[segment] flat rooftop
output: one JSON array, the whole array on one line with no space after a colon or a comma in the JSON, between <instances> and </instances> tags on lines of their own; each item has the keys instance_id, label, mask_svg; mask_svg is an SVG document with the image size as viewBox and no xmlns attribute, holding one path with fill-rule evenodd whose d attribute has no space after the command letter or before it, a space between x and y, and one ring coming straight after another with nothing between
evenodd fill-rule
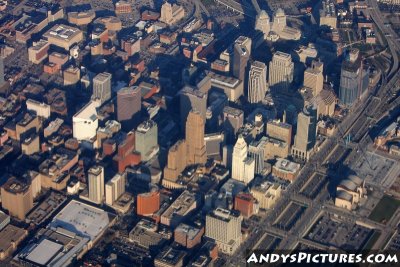
<instances>
[{"instance_id":1,"label":"flat rooftop","mask_svg":"<svg viewBox=\"0 0 400 267\"><path fill-rule=\"evenodd\" d=\"M82 33L82 31L77 28L66 25L62 25L58 24L56 25L55 25L43 35L44 37L49 38L55 38L63 41L72 39L74 37L77 35Z\"/></svg>"},{"instance_id":2,"label":"flat rooftop","mask_svg":"<svg viewBox=\"0 0 400 267\"><path fill-rule=\"evenodd\" d=\"M62 228L74 233L80 236L87 237L92 240L96 239L109 225L114 218L114 216L101 209L83 203L75 200L73 200L65 206L54 218L52 222L48 225L53 229Z\"/></svg>"}]
</instances>

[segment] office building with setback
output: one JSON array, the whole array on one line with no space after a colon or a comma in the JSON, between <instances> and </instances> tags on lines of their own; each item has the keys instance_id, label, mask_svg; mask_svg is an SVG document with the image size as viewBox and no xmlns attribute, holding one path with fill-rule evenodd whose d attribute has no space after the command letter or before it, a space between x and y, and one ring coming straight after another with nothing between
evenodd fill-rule
<instances>
[{"instance_id":1,"label":"office building with setback","mask_svg":"<svg viewBox=\"0 0 400 267\"><path fill-rule=\"evenodd\" d=\"M257 103L261 102L264 98L267 91L267 67L264 62L254 61L250 66L249 76L248 81L248 94L247 96L249 103Z\"/></svg>"},{"instance_id":2,"label":"office building with setback","mask_svg":"<svg viewBox=\"0 0 400 267\"><path fill-rule=\"evenodd\" d=\"M122 124L123 128L128 129L126 130L131 130L141 110L141 91L140 87L136 86L127 87L120 89L117 93L117 120Z\"/></svg>"},{"instance_id":3,"label":"office building with setback","mask_svg":"<svg viewBox=\"0 0 400 267\"><path fill-rule=\"evenodd\" d=\"M89 200L95 203L99 204L103 202L104 196L104 168L101 166L94 166L88 170L88 176Z\"/></svg>"},{"instance_id":4,"label":"office building with setback","mask_svg":"<svg viewBox=\"0 0 400 267\"><path fill-rule=\"evenodd\" d=\"M294 144L292 148L292 155L297 158L304 160L308 160L313 151L316 142L317 126L316 128L317 122L317 108L311 105L307 107L304 107L302 111L298 114L297 127L296 135L294 140Z\"/></svg>"},{"instance_id":5,"label":"office building with setback","mask_svg":"<svg viewBox=\"0 0 400 267\"><path fill-rule=\"evenodd\" d=\"M93 82L93 93L92 98L95 99L100 99L102 105L104 103L111 98L111 80L112 76L110 73L102 72L104 73L100 73L94 77Z\"/></svg>"},{"instance_id":6,"label":"office building with setback","mask_svg":"<svg viewBox=\"0 0 400 267\"><path fill-rule=\"evenodd\" d=\"M155 122L151 120L147 120L139 125L135 133L135 150L141 154L141 161L147 161L153 157L159 150L158 141L158 128Z\"/></svg>"},{"instance_id":7,"label":"office building with setback","mask_svg":"<svg viewBox=\"0 0 400 267\"><path fill-rule=\"evenodd\" d=\"M233 255L240 245L242 237L241 230L241 224L243 218L238 211L232 211L218 208L210 212L206 217L206 228L205 235L206 237L215 241L220 251L224 253L229 255Z\"/></svg>"},{"instance_id":8,"label":"office building with setback","mask_svg":"<svg viewBox=\"0 0 400 267\"><path fill-rule=\"evenodd\" d=\"M286 92L290 89L293 80L294 68L294 64L292 61L291 55L283 52L278 51L273 54L272 60L269 65L269 85L272 91L279 93L283 91Z\"/></svg>"}]
</instances>

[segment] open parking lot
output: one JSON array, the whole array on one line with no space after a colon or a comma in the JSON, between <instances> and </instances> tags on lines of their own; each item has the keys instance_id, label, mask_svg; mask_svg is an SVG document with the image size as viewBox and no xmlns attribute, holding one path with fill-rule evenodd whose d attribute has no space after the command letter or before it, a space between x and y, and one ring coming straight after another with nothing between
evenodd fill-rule
<instances>
[{"instance_id":1,"label":"open parking lot","mask_svg":"<svg viewBox=\"0 0 400 267\"><path fill-rule=\"evenodd\" d=\"M362 249L368 241L374 232L374 230L365 227L354 223L349 223L340 221L333 217L328 214L324 214L312 227L308 233L306 234L305 238L315 242L320 243L326 245L333 246L342 249L346 251L358 251Z\"/></svg>"}]
</instances>

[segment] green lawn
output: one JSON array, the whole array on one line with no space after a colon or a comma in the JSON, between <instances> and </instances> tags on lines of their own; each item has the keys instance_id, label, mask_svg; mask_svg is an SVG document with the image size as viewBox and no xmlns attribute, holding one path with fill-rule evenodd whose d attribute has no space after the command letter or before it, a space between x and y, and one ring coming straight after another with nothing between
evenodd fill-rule
<instances>
[{"instance_id":1,"label":"green lawn","mask_svg":"<svg viewBox=\"0 0 400 267\"><path fill-rule=\"evenodd\" d=\"M390 219L399 207L400 205L400 200L394 198L386 195L383 196L383 197L378 203L374 209L369 216L369 220L370 219L377 222L384 223L385 223L390 220Z\"/></svg>"}]
</instances>

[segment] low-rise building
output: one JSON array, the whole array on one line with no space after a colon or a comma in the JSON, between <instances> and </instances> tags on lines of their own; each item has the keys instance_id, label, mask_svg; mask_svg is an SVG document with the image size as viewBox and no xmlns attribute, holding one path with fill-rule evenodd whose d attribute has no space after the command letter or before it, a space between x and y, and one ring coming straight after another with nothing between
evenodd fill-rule
<instances>
[{"instance_id":1,"label":"low-rise building","mask_svg":"<svg viewBox=\"0 0 400 267\"><path fill-rule=\"evenodd\" d=\"M296 179L301 167L299 163L292 162L286 159L280 158L278 158L277 161L272 168L272 174L277 177L292 182Z\"/></svg>"}]
</instances>

